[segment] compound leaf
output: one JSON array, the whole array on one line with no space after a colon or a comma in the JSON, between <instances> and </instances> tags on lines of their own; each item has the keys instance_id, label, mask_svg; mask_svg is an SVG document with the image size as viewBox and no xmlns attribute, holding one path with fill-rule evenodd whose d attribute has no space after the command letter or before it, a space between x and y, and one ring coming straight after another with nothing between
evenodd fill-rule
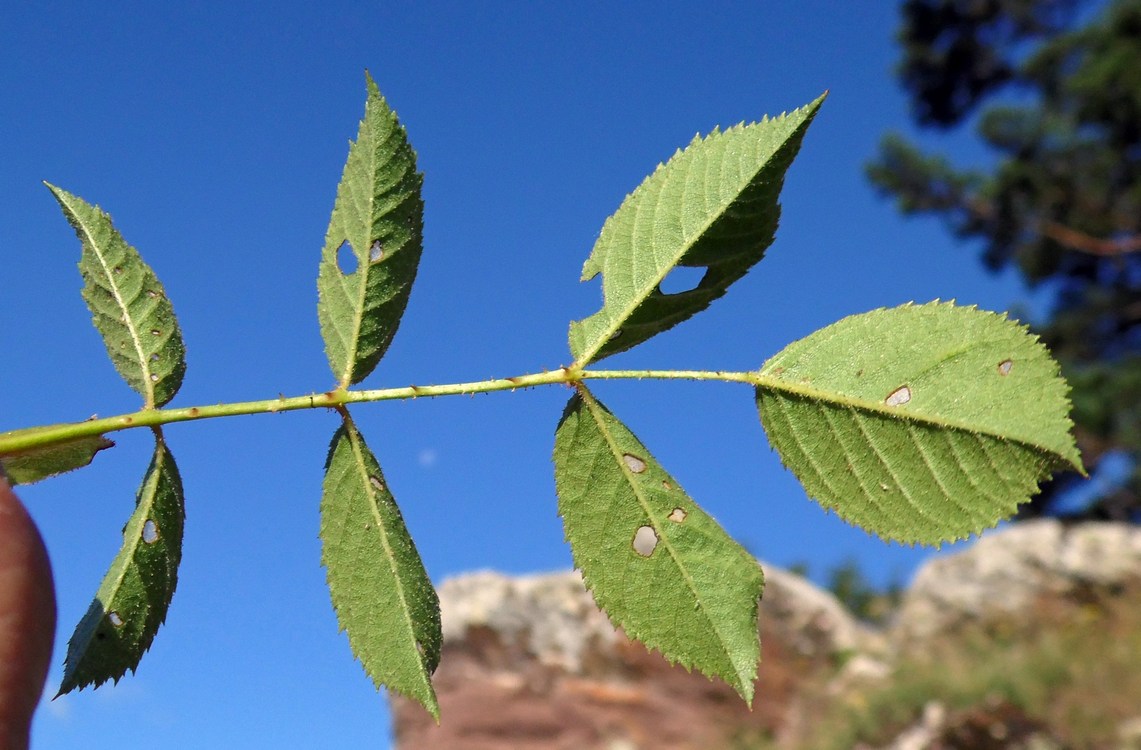
<instances>
[{"instance_id":1,"label":"compound leaf","mask_svg":"<svg viewBox=\"0 0 1141 750\"><path fill-rule=\"evenodd\" d=\"M84 467L90 463L97 452L114 446L114 442L101 435L74 438L61 443L11 451L0 453L0 465L13 485L30 484L49 477ZM25 434L51 428L33 428L19 431Z\"/></svg>"},{"instance_id":2,"label":"compound leaf","mask_svg":"<svg viewBox=\"0 0 1141 750\"><path fill-rule=\"evenodd\" d=\"M756 397L761 420L773 446L813 498L849 521L888 539L908 543L937 544L973 535L1015 512L1053 471L1082 467L1070 430L1068 388L1046 348L1022 326L994 313L936 302L878 310L846 318L790 345L763 365Z\"/></svg>"},{"instance_id":3,"label":"compound leaf","mask_svg":"<svg viewBox=\"0 0 1141 750\"><path fill-rule=\"evenodd\" d=\"M421 196L422 174L416 171L416 158L405 130L371 78L366 75L368 93L364 118L360 123L357 140L350 147L325 240L318 278L320 327L331 367L342 388L359 382L371 373L391 343L408 300L422 250L423 204Z\"/></svg>"},{"instance_id":4,"label":"compound leaf","mask_svg":"<svg viewBox=\"0 0 1141 750\"><path fill-rule=\"evenodd\" d=\"M348 415L332 440L326 465L321 512L322 557L334 606L341 628L347 632L352 650L378 688L383 685L418 701L438 720L439 708L430 677L439 662L442 643L439 601L377 461Z\"/></svg>"},{"instance_id":5,"label":"compound leaf","mask_svg":"<svg viewBox=\"0 0 1141 750\"><path fill-rule=\"evenodd\" d=\"M582 385L578 394L571 399L556 430L554 457L558 504L574 559L594 597L613 622L648 647L659 649L669 660L727 681L751 704L759 657L757 622L758 602L763 589L763 575L759 564L683 491L636 437Z\"/></svg>"},{"instance_id":6,"label":"compound leaf","mask_svg":"<svg viewBox=\"0 0 1141 750\"><path fill-rule=\"evenodd\" d=\"M55 186L46 183L82 242L82 252L79 266L84 282L83 296L93 316L93 323L100 333L115 368L131 387L143 396L145 408L158 408L169 402L180 388L186 368L184 343L172 306L154 272L142 259L137 250L128 244L112 223L111 217L100 209Z\"/></svg>"},{"instance_id":7,"label":"compound leaf","mask_svg":"<svg viewBox=\"0 0 1141 750\"><path fill-rule=\"evenodd\" d=\"M179 472L160 432L156 431L156 445L152 460L137 495L136 509L124 528L124 541L87 612L78 624L69 642L60 694L90 685L98 686L110 679L117 682L128 669L134 671L164 620L176 586L184 523L184 495Z\"/></svg>"},{"instance_id":8,"label":"compound leaf","mask_svg":"<svg viewBox=\"0 0 1141 750\"><path fill-rule=\"evenodd\" d=\"M785 173L800 147L803 136L823 101L823 97L787 115L697 137L645 180L606 222L581 274L584 282L602 273L603 307L599 312L571 324L569 334L571 352L580 366L631 348L703 310L762 258L775 235L780 213L778 199ZM676 266L707 267L696 288L673 294L663 293L659 285Z\"/></svg>"}]
</instances>

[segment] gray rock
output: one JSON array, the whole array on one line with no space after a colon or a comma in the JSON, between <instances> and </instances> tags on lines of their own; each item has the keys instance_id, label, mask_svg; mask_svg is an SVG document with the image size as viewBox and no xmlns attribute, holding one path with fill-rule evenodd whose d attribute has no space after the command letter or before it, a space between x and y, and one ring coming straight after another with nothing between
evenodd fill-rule
<instances>
[{"instance_id":1,"label":"gray rock","mask_svg":"<svg viewBox=\"0 0 1141 750\"><path fill-rule=\"evenodd\" d=\"M895 625L895 636L906 642L919 641L972 620L978 621L997 616L1015 616L1029 610L1041 596L1061 597L1085 589L1110 589L1141 578L1141 528L1121 523L1088 523L1070 527L1050 518L1024 522L983 536L970 549L930 560L918 572L905 595Z\"/></svg>"}]
</instances>

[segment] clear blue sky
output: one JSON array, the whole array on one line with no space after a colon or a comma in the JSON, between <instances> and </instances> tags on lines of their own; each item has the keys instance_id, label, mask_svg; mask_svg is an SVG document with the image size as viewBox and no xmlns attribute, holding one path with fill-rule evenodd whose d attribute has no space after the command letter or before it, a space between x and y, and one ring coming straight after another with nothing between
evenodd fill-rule
<instances>
[{"instance_id":1,"label":"clear blue sky","mask_svg":"<svg viewBox=\"0 0 1141 750\"><path fill-rule=\"evenodd\" d=\"M882 306L942 298L1003 310L1026 298L1016 279L985 276L971 247L955 247L934 221L903 221L869 189L861 169L886 129L906 126L906 102L892 76L896 4L788 0L721 4L591 3L348 3L15 3L0 22L0 226L5 284L0 297L0 430L137 409L138 399L114 373L79 294L78 241L40 180L48 180L103 206L164 281L188 342L189 371L176 406L298 394L332 385L315 317L317 260L348 145L363 109L366 67L405 122L425 173L426 248L403 327L368 386L423 384L519 374L567 364L566 324L598 309L599 287L577 279L602 222L653 167L698 132L796 107L832 90L785 184L781 228L767 258L708 312L612 362L627 367L752 369L789 342L846 315ZM110 688L70 695L40 710L35 735L37 748L387 747L387 710L339 634L320 568L317 513L323 460L337 420L329 413L309 412L176 425L167 434L188 491L188 519L180 583L169 618L137 674ZM390 481L433 580L483 567L518 573L566 568L571 563L555 508L550 450L566 390L375 405L354 410ZM878 584L909 575L930 551L886 545L813 505L766 444L748 388L723 384L605 383L595 390L700 502L760 558L783 566L805 560L817 574L854 556ZM61 613L56 662L116 550L150 453L149 435L128 433L86 470L28 488L22 494L44 532L55 567ZM968 160L981 157L960 137L945 145Z\"/></svg>"}]
</instances>

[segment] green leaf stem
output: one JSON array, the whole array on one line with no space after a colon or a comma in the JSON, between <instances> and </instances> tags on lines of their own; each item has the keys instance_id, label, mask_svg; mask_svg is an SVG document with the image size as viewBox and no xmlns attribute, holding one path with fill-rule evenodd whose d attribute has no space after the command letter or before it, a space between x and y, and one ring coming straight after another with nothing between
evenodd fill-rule
<instances>
[{"instance_id":1,"label":"green leaf stem","mask_svg":"<svg viewBox=\"0 0 1141 750\"><path fill-rule=\"evenodd\" d=\"M33 483L49 477L84 467L90 463L97 452L114 446L114 442L99 434L90 436L83 436L45 446L0 453L0 464L12 484L16 485ZM39 430L52 429L46 427Z\"/></svg>"}]
</instances>

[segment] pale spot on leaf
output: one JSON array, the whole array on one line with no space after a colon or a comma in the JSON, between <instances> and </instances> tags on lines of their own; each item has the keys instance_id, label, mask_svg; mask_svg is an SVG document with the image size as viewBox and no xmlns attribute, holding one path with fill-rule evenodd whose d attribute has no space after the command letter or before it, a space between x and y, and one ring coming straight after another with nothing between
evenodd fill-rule
<instances>
[{"instance_id":1,"label":"pale spot on leaf","mask_svg":"<svg viewBox=\"0 0 1141 750\"><path fill-rule=\"evenodd\" d=\"M623 460L628 468L634 473L643 473L646 469L646 463L640 458L631 454L623 454Z\"/></svg>"},{"instance_id":2,"label":"pale spot on leaf","mask_svg":"<svg viewBox=\"0 0 1141 750\"><path fill-rule=\"evenodd\" d=\"M636 553L644 557L649 557L654 551L658 543L658 536L652 527L648 526L641 526L637 530L633 539L633 547Z\"/></svg>"},{"instance_id":3,"label":"pale spot on leaf","mask_svg":"<svg viewBox=\"0 0 1141 750\"><path fill-rule=\"evenodd\" d=\"M678 523L683 522L687 516L687 512L679 507L673 509L671 513L667 516L669 520Z\"/></svg>"},{"instance_id":4,"label":"pale spot on leaf","mask_svg":"<svg viewBox=\"0 0 1141 750\"><path fill-rule=\"evenodd\" d=\"M385 486L379 478L375 476L369 476L369 482L377 491L381 492L385 492Z\"/></svg>"},{"instance_id":5,"label":"pale spot on leaf","mask_svg":"<svg viewBox=\"0 0 1141 750\"><path fill-rule=\"evenodd\" d=\"M1013 364L1012 360L1008 359L1001 362L998 366L999 375L1006 376L1011 373Z\"/></svg>"},{"instance_id":6,"label":"pale spot on leaf","mask_svg":"<svg viewBox=\"0 0 1141 750\"><path fill-rule=\"evenodd\" d=\"M142 541L147 544L152 544L158 541L159 537L159 532L157 524L152 520L147 520L144 525L142 532Z\"/></svg>"},{"instance_id":7,"label":"pale spot on leaf","mask_svg":"<svg viewBox=\"0 0 1141 750\"><path fill-rule=\"evenodd\" d=\"M370 263L375 263L381 261L384 257L383 247L381 241L378 239L373 241L370 247L369 257Z\"/></svg>"},{"instance_id":8,"label":"pale spot on leaf","mask_svg":"<svg viewBox=\"0 0 1141 750\"><path fill-rule=\"evenodd\" d=\"M885 404L889 406L899 406L907 403L911 400L912 396L910 388L904 385L891 392L885 399Z\"/></svg>"},{"instance_id":9,"label":"pale spot on leaf","mask_svg":"<svg viewBox=\"0 0 1141 750\"><path fill-rule=\"evenodd\" d=\"M123 626L125 622L121 616L117 612L113 611L108 614L108 620L114 627L118 628Z\"/></svg>"},{"instance_id":10,"label":"pale spot on leaf","mask_svg":"<svg viewBox=\"0 0 1141 750\"><path fill-rule=\"evenodd\" d=\"M158 382L159 378L159 374L152 373L150 376L150 380L153 382Z\"/></svg>"}]
</instances>

